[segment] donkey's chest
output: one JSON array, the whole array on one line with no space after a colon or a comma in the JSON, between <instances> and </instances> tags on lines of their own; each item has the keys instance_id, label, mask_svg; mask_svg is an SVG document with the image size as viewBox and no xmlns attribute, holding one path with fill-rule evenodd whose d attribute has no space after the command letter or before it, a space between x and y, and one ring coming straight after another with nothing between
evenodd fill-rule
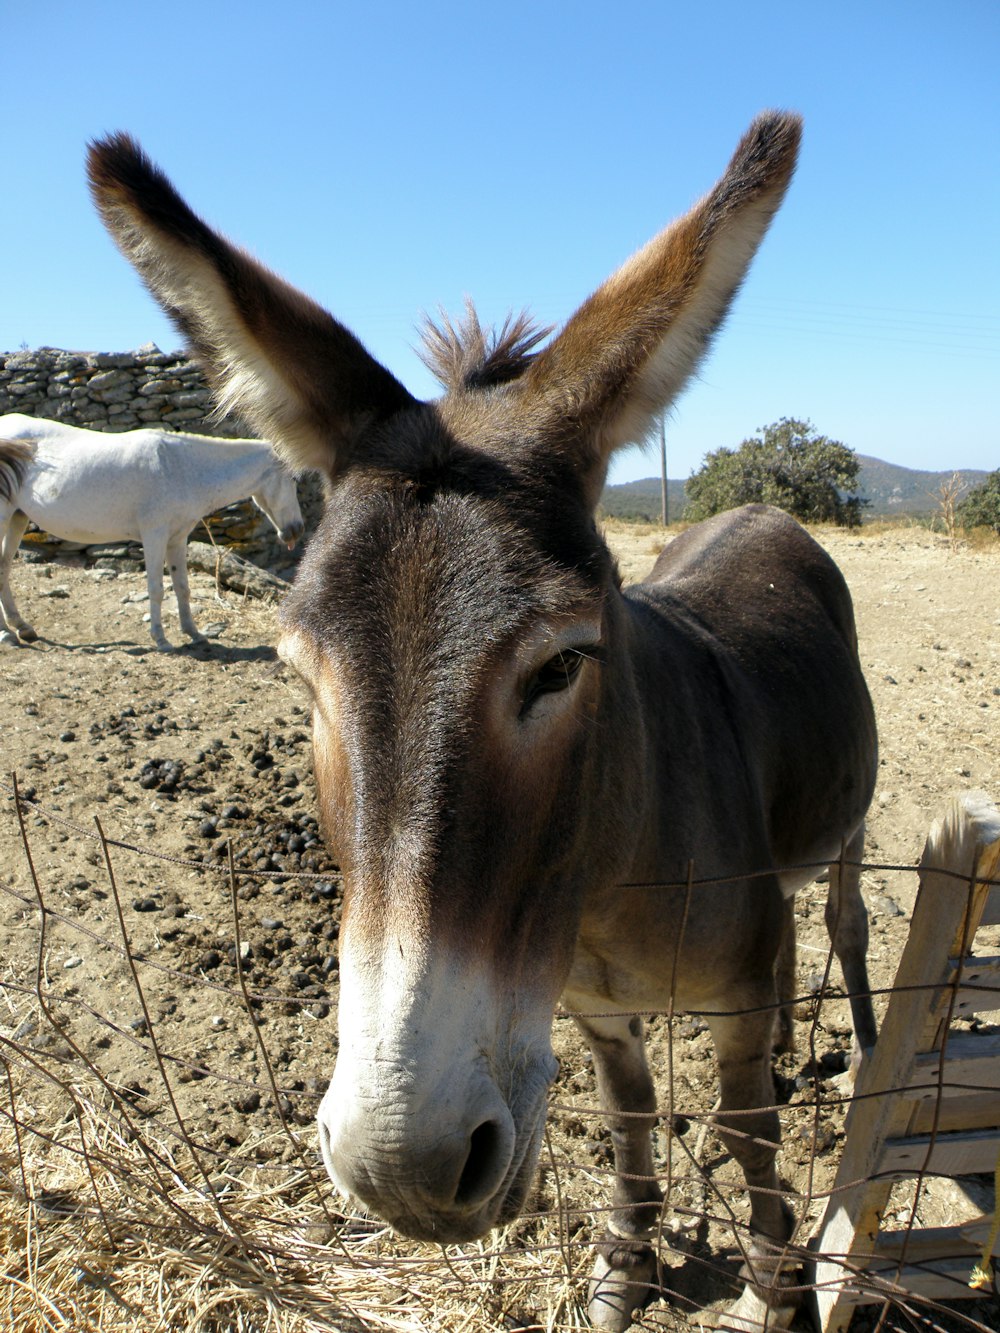
<instances>
[{"instance_id":1,"label":"donkey's chest","mask_svg":"<svg viewBox=\"0 0 1000 1333\"><path fill-rule=\"evenodd\" d=\"M745 975L748 938L758 945L759 921L751 919L752 906L741 893L723 909L676 911L672 905L639 900L644 889L630 890L636 901L586 921L578 937L563 1002L570 1009L583 1012L604 1008L629 1012L675 1007L680 1010L708 1008L729 994Z\"/></svg>"}]
</instances>

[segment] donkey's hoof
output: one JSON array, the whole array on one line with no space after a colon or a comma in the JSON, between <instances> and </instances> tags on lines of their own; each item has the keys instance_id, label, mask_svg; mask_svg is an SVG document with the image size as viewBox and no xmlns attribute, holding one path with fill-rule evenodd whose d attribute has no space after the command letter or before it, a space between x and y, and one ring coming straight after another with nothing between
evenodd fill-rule
<instances>
[{"instance_id":1,"label":"donkey's hoof","mask_svg":"<svg viewBox=\"0 0 1000 1333\"><path fill-rule=\"evenodd\" d=\"M17 626L16 632L20 640L27 643L36 642L38 638L37 632L28 623Z\"/></svg>"},{"instance_id":2,"label":"donkey's hoof","mask_svg":"<svg viewBox=\"0 0 1000 1333\"><path fill-rule=\"evenodd\" d=\"M768 1304L757 1291L748 1285L744 1289L739 1298L723 1311L702 1311L694 1317L702 1329L716 1330L720 1333L768 1333L772 1330L788 1329L799 1310L798 1303L782 1304Z\"/></svg>"},{"instance_id":3,"label":"donkey's hoof","mask_svg":"<svg viewBox=\"0 0 1000 1333\"><path fill-rule=\"evenodd\" d=\"M612 1239L599 1249L588 1290L588 1315L593 1326L608 1333L623 1333L634 1321L634 1315L642 1310L659 1291L656 1256L647 1244Z\"/></svg>"},{"instance_id":4,"label":"donkey's hoof","mask_svg":"<svg viewBox=\"0 0 1000 1333\"><path fill-rule=\"evenodd\" d=\"M20 645L20 641L17 635L10 630L4 629L0 631L0 649L15 648Z\"/></svg>"}]
</instances>

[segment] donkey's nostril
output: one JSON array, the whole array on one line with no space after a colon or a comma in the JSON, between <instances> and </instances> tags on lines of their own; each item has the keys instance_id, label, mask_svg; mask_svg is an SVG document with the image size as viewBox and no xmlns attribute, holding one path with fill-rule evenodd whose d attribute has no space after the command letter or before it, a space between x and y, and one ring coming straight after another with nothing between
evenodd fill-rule
<instances>
[{"instance_id":1,"label":"donkey's nostril","mask_svg":"<svg viewBox=\"0 0 1000 1333\"><path fill-rule=\"evenodd\" d=\"M506 1173L511 1155L510 1135L504 1132L504 1128L494 1120L487 1120L475 1128L470 1135L467 1158L459 1180L455 1195L455 1202L466 1207L478 1205L491 1198L499 1187Z\"/></svg>"}]
</instances>

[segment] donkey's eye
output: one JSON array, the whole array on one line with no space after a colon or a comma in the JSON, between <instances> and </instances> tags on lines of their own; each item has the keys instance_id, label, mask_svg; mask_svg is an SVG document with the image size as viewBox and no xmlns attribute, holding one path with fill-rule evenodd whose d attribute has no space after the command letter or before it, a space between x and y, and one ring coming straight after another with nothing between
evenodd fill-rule
<instances>
[{"instance_id":1,"label":"donkey's eye","mask_svg":"<svg viewBox=\"0 0 1000 1333\"><path fill-rule=\"evenodd\" d=\"M541 695L562 691L568 688L578 675L585 655L582 651L575 649L563 649L547 661L529 680L526 687L521 712L522 717Z\"/></svg>"}]
</instances>

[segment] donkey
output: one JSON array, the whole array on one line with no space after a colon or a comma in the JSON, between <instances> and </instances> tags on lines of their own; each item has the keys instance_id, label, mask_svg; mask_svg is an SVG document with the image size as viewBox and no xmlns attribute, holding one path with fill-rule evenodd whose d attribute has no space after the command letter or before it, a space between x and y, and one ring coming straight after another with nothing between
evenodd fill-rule
<instances>
[{"instance_id":1,"label":"donkey","mask_svg":"<svg viewBox=\"0 0 1000 1333\"><path fill-rule=\"evenodd\" d=\"M646 581L625 590L593 517L613 450L642 439L694 370L721 322L794 173L800 120L774 111L753 122L716 188L607 280L550 342L522 316L488 334L470 309L463 326L429 328L425 354L447 390L438 402L419 402L330 315L208 228L125 134L91 145L89 168L94 200L114 238L206 364L222 408L238 407L295 465L325 472L331 502L282 610L279 652L312 692L315 774L325 834L343 873L338 1061L318 1115L322 1153L332 1179L410 1237L466 1242L519 1215L532 1180L553 1076L550 1025L560 995L590 1044L616 1153L615 1197L591 1282L590 1315L599 1326L620 1330L656 1284L650 1233L662 1209L649 1140L656 1106L638 1012L675 1006L705 1013L720 1062L719 1130L747 1178L752 1236L741 1308L771 1320L790 1315L785 1247L794 1226L774 1169L779 1130L770 1069L776 972L786 900L830 863L829 924L850 992L861 1046L876 1037L865 964L867 922L856 872L876 769L875 719L859 664L850 595L836 566L798 524L777 510L753 505L695 526L669 544ZM691 862L701 883L683 889Z\"/></svg>"},{"instance_id":2,"label":"donkey","mask_svg":"<svg viewBox=\"0 0 1000 1333\"><path fill-rule=\"evenodd\" d=\"M11 564L29 520L58 537L88 543L127 539L142 541L145 556L151 635L158 650L171 648L162 628L163 568L167 561L176 595L181 630L193 641L204 641L191 613L186 552L186 540L199 519L216 509L250 495L291 549L304 531L294 478L266 442L255 440L226 440L149 428L108 434L15 413L0 417L0 628L28 643L37 640L36 630L20 615L8 582Z\"/></svg>"}]
</instances>

